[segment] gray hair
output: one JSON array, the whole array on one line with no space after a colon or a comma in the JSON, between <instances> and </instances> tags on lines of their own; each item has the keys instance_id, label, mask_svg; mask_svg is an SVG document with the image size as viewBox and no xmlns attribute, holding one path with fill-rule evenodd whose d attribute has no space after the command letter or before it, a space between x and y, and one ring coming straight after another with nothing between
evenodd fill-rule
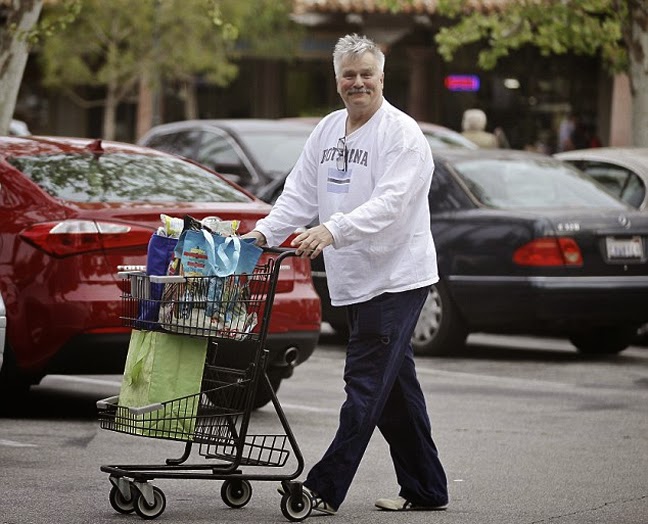
<instances>
[{"instance_id":1,"label":"gray hair","mask_svg":"<svg viewBox=\"0 0 648 524\"><path fill-rule=\"evenodd\" d=\"M486 114L480 109L469 109L464 112L462 122L462 129L465 131L482 131L486 128L487 119Z\"/></svg>"},{"instance_id":2,"label":"gray hair","mask_svg":"<svg viewBox=\"0 0 648 524\"><path fill-rule=\"evenodd\" d=\"M385 55L376 43L365 36L360 36L354 33L343 37L339 39L334 49L333 56L333 65L336 78L340 76L341 63L344 58L350 55L354 55L358 57L362 56L365 52L371 53L377 60L380 72L384 71Z\"/></svg>"}]
</instances>

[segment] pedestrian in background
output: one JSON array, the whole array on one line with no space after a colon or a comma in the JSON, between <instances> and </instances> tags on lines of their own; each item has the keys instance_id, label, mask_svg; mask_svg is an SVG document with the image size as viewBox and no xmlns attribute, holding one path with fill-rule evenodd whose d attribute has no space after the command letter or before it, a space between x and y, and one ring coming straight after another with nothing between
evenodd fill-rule
<instances>
[{"instance_id":1,"label":"pedestrian in background","mask_svg":"<svg viewBox=\"0 0 648 524\"><path fill-rule=\"evenodd\" d=\"M495 134L485 131L487 120L486 114L480 109L469 109L464 112L462 120L462 135L470 140L481 148L499 148L499 139Z\"/></svg>"},{"instance_id":2,"label":"pedestrian in background","mask_svg":"<svg viewBox=\"0 0 648 524\"><path fill-rule=\"evenodd\" d=\"M572 113L566 113L561 120L559 124L557 151L559 152L574 150L574 145L572 141L572 135L576 126L576 115Z\"/></svg>"},{"instance_id":3,"label":"pedestrian in background","mask_svg":"<svg viewBox=\"0 0 648 524\"><path fill-rule=\"evenodd\" d=\"M324 252L331 301L334 306L347 306L349 333L344 374L346 398L341 408L337 432L327 451L308 473L304 485L317 511L333 515L345 498L376 426L388 443L400 490L397 497L378 499L374 505L385 510L445 510L448 502L447 479L432 438L425 400L416 375L411 337L431 285L438 281L435 248L429 225L428 195L434 166L430 149L416 121L387 102L383 96L385 55L373 41L354 34L340 38L332 54L337 90L346 108L325 116L312 133L271 212L246 237L254 237L259 244L278 245L294 231L318 219L320 224L303 232L291 242L298 254L313 258Z\"/></svg>"}]
</instances>

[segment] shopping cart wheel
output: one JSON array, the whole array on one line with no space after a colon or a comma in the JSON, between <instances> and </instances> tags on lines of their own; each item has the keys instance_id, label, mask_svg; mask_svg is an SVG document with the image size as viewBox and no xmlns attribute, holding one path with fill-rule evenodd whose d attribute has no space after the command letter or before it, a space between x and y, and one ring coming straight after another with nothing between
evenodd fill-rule
<instances>
[{"instance_id":1,"label":"shopping cart wheel","mask_svg":"<svg viewBox=\"0 0 648 524\"><path fill-rule=\"evenodd\" d=\"M289 520L293 522L299 522L307 518L310 514L312 510L312 501L309 495L304 491L302 491L301 498L286 491L281 500L281 510L284 516Z\"/></svg>"},{"instance_id":2,"label":"shopping cart wheel","mask_svg":"<svg viewBox=\"0 0 648 524\"><path fill-rule=\"evenodd\" d=\"M153 502L150 506L143 495L141 495L136 498L135 509L136 513L143 519L152 519L156 518L164 512L166 505L166 499L162 490L157 487L153 487Z\"/></svg>"},{"instance_id":3,"label":"shopping cart wheel","mask_svg":"<svg viewBox=\"0 0 648 524\"><path fill-rule=\"evenodd\" d=\"M251 500L252 494L252 487L249 481L245 480L240 480L225 480L221 487L221 496L224 503L232 508L240 508L246 505Z\"/></svg>"},{"instance_id":4,"label":"shopping cart wheel","mask_svg":"<svg viewBox=\"0 0 648 524\"><path fill-rule=\"evenodd\" d=\"M116 486L113 486L110 492L109 498L111 506L118 512L124 514L132 513L135 509L135 502L138 495L137 491L131 487L131 494L130 499L127 500L121 492Z\"/></svg>"}]
</instances>

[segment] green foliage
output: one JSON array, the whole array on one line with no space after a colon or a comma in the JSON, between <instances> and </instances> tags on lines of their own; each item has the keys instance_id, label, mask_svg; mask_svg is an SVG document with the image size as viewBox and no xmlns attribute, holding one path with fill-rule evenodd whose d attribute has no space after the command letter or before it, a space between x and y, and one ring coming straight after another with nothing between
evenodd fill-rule
<instances>
[{"instance_id":1,"label":"green foliage","mask_svg":"<svg viewBox=\"0 0 648 524\"><path fill-rule=\"evenodd\" d=\"M62 0L57 6L55 11L56 15L49 17L38 22L33 28L28 31L21 31L15 22L9 24L7 28L9 32L17 38L24 39L29 47L37 45L42 39L51 37L58 32L63 31L73 22L78 15L81 9L81 0Z\"/></svg>"},{"instance_id":2,"label":"green foliage","mask_svg":"<svg viewBox=\"0 0 648 524\"><path fill-rule=\"evenodd\" d=\"M450 61L459 47L474 43L484 44L478 55L479 66L485 69L492 69L500 58L525 45L535 45L543 55L573 53L587 55L594 55L599 53L610 70L619 72L628 68L627 46L623 31L629 22L631 5L636 0L522 0L512 1L491 12L481 12L469 8L469 2L462 0L438 0L438 12L452 21L459 19L456 24L442 27L436 37L440 54L446 61Z\"/></svg>"},{"instance_id":3,"label":"green foliage","mask_svg":"<svg viewBox=\"0 0 648 524\"><path fill-rule=\"evenodd\" d=\"M200 74L219 85L227 85L238 73L233 59L240 41L245 37L246 47L267 49L279 30L283 36L276 41L286 42L291 33L288 21L288 1L263 0L258 2L243 2L238 0L69 0L79 4L78 14L59 30L42 34L43 45L41 55L45 84L51 87L100 86L120 86L121 94L131 90L144 71L154 72L169 81L184 81ZM61 18L63 3L54 3L47 6L43 14L43 23L48 24Z\"/></svg>"}]
</instances>

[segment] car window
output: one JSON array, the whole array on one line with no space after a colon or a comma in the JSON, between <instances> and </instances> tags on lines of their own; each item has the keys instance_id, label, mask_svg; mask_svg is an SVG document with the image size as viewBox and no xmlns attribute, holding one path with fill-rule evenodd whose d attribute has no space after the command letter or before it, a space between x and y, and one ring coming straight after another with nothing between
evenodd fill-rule
<instances>
[{"instance_id":1,"label":"car window","mask_svg":"<svg viewBox=\"0 0 648 524\"><path fill-rule=\"evenodd\" d=\"M105 154L98 156L90 154L59 154L55 155L14 157L6 160L22 172L49 194L60 199L78 202L242 202L249 201L249 197L205 169L181 159L132 154Z\"/></svg>"},{"instance_id":2,"label":"car window","mask_svg":"<svg viewBox=\"0 0 648 524\"><path fill-rule=\"evenodd\" d=\"M634 173L631 173L621 195L622 200L635 208L639 208L644 200L646 188L641 178Z\"/></svg>"},{"instance_id":3,"label":"car window","mask_svg":"<svg viewBox=\"0 0 648 524\"><path fill-rule=\"evenodd\" d=\"M629 171L621 167L599 162L583 162L580 167L581 169L594 178L616 196L620 196L625 185L629 175Z\"/></svg>"},{"instance_id":4,"label":"car window","mask_svg":"<svg viewBox=\"0 0 648 524\"><path fill-rule=\"evenodd\" d=\"M596 179L600 183L609 191L637 209L643 200L645 190L644 185L640 178L632 171L621 166L605 162L591 161L583 161L579 167L589 175Z\"/></svg>"},{"instance_id":5,"label":"car window","mask_svg":"<svg viewBox=\"0 0 648 524\"><path fill-rule=\"evenodd\" d=\"M450 176L442 165L436 164L429 194L429 205L431 213L449 212L467 207L474 206L466 195L457 184L452 182Z\"/></svg>"},{"instance_id":6,"label":"car window","mask_svg":"<svg viewBox=\"0 0 648 524\"><path fill-rule=\"evenodd\" d=\"M272 175L283 175L290 171L298 159L310 134L310 128L304 127L304 131L287 131L278 129L263 133L249 131L238 136L247 150L249 150L258 165L263 166L264 171Z\"/></svg>"},{"instance_id":7,"label":"car window","mask_svg":"<svg viewBox=\"0 0 648 524\"><path fill-rule=\"evenodd\" d=\"M203 132L201 143L196 160L202 164L209 167L226 176L230 176L236 183L246 186L253 181L253 177L243 160L228 137L221 134L210 132Z\"/></svg>"},{"instance_id":8,"label":"car window","mask_svg":"<svg viewBox=\"0 0 648 524\"><path fill-rule=\"evenodd\" d=\"M623 203L605 191L587 176L566 164L547 159L512 159L508 160L498 159L462 160L455 163L455 168L469 189L480 202L488 206L506 209L535 208L592 207L624 207Z\"/></svg>"},{"instance_id":9,"label":"car window","mask_svg":"<svg viewBox=\"0 0 648 524\"><path fill-rule=\"evenodd\" d=\"M193 159L195 159L196 153L196 149L200 139L200 131L196 130L188 130L170 133L158 134L150 137L146 142L146 146L163 151Z\"/></svg>"}]
</instances>

